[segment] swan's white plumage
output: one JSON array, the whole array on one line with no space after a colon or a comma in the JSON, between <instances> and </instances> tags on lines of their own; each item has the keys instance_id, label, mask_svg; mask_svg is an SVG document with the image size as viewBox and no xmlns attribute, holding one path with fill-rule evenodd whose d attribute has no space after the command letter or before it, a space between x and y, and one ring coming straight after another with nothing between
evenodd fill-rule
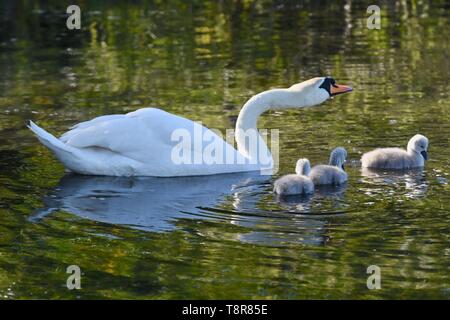
<instances>
[{"instance_id":1,"label":"swan's white plumage","mask_svg":"<svg viewBox=\"0 0 450 320\"><path fill-rule=\"evenodd\" d=\"M162 110L153 108L144 108L124 115L120 114L102 116L75 125L58 139L30 121L29 127L38 137L41 142L53 152L66 168L77 173L95 175L126 176L184 176L203 175L260 170L269 172L273 166L272 156L263 139L259 134L257 128L257 119L264 112L270 109L298 108L317 105L330 98L330 88L331 78L320 77L308 80L287 89L272 89L253 96L242 108L236 123L236 134L237 150L211 130L194 121L168 113ZM256 148L249 147L245 142L246 132L257 133ZM180 136L184 133L190 137L188 143ZM179 160L189 158L188 163ZM180 157L174 159L176 151Z\"/></svg>"},{"instance_id":2,"label":"swan's white plumage","mask_svg":"<svg viewBox=\"0 0 450 320\"><path fill-rule=\"evenodd\" d=\"M49 143L43 143L53 151L61 162L65 164L67 168L77 173L97 175L128 176L173 176L196 175L258 170L258 165L246 163L246 159L214 132L196 122L177 116L156 108L144 108L127 114L103 116L81 123L77 125L57 139L33 123L34 131L42 140L44 136L50 136ZM211 163L214 159L204 159L207 154L203 153L204 144L191 143L190 150L193 160L196 154L202 155L205 163L199 164L192 163L173 165L172 152L175 146L180 143L177 139L172 140L172 134L175 130L185 130L193 136L195 131L203 135L208 134L216 144L222 146L224 153L233 154L236 159L240 159L235 165ZM68 149L73 152L67 154Z\"/></svg>"}]
</instances>

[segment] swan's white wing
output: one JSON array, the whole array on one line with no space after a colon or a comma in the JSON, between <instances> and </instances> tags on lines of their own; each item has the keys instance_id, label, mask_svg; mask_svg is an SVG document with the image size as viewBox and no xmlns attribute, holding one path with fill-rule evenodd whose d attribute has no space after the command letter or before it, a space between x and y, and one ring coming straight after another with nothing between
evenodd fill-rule
<instances>
[{"instance_id":1,"label":"swan's white wing","mask_svg":"<svg viewBox=\"0 0 450 320\"><path fill-rule=\"evenodd\" d=\"M87 128L99 123L104 122L110 121L116 119L124 118L126 116L122 114L115 114L113 115L106 115L97 117L93 119L76 124L70 128L70 130L64 133L60 138L60 140L66 143L72 136L80 132L81 131L78 130Z\"/></svg>"},{"instance_id":2,"label":"swan's white wing","mask_svg":"<svg viewBox=\"0 0 450 320\"><path fill-rule=\"evenodd\" d=\"M170 160L174 147L180 143L179 136L177 140L173 138L174 132L189 134L192 138L198 133L202 135L206 132L217 141L226 149L230 148L235 151L230 145L224 143L222 139L210 130L191 120L177 116L156 108L145 108L123 115L103 116L78 125L62 136L65 142L71 146L78 148L102 148L146 164L164 167L171 164ZM187 147L194 157L194 153L202 154L204 145L192 141Z\"/></svg>"}]
</instances>

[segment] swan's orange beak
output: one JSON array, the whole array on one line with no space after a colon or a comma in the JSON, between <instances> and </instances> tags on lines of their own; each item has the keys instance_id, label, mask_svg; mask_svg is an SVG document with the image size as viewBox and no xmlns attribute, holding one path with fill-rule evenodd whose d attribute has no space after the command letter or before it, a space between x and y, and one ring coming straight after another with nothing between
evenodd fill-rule
<instances>
[{"instance_id":1,"label":"swan's orange beak","mask_svg":"<svg viewBox=\"0 0 450 320\"><path fill-rule=\"evenodd\" d=\"M331 91L331 96L335 96L336 95L341 94L352 91L353 90L350 86L334 84L335 85L332 85L330 89Z\"/></svg>"}]
</instances>

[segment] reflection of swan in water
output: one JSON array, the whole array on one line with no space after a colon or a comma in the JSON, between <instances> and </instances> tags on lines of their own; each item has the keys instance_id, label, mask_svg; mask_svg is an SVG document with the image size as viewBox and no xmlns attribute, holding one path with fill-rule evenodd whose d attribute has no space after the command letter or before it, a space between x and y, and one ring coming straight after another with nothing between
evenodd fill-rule
<instances>
[{"instance_id":1,"label":"reflection of swan in water","mask_svg":"<svg viewBox=\"0 0 450 320\"><path fill-rule=\"evenodd\" d=\"M376 185L365 193L368 194L382 192L389 192L393 193L393 191L380 190L380 185L389 185L395 187L404 186L406 190L405 196L409 198L420 198L426 194L428 187L428 183L425 177L424 170L423 168L418 168L400 171L396 170L374 169L362 167L362 174L366 179L364 182Z\"/></svg>"},{"instance_id":2,"label":"reflection of swan in water","mask_svg":"<svg viewBox=\"0 0 450 320\"><path fill-rule=\"evenodd\" d=\"M299 209L271 211L264 206L273 195L268 192L271 185L269 176L249 172L214 176L182 177L175 178L86 176L68 175L62 178L59 184L49 196L44 199L45 208L37 211L29 220L37 221L57 210L63 210L81 217L96 221L119 225L124 225L147 231L166 231L174 229L176 220L185 218L202 219L216 219L246 228L236 235L235 240L260 244L277 245L281 243L299 243L321 245L329 241L328 228L331 214L336 214L338 210L332 212L326 204L331 202L331 207L342 197L345 187L319 188L309 201L316 202L325 215L318 214L314 208L309 216L301 213ZM303 204L308 206L308 200L304 198ZM272 201L280 209L280 204Z\"/></svg>"},{"instance_id":3,"label":"reflection of swan in water","mask_svg":"<svg viewBox=\"0 0 450 320\"><path fill-rule=\"evenodd\" d=\"M151 231L158 231L169 230L175 227L169 222L178 218L186 218L199 215L201 207L215 206L224 196L233 192L234 188L252 184L269 179L270 176L261 175L257 172L227 174L212 176L183 177L171 178L141 177L117 177L68 175L62 178L59 184L53 193L44 199L46 208L38 211L30 220L38 220L56 210L64 210L84 218L107 223L131 226L135 228Z\"/></svg>"}]
</instances>

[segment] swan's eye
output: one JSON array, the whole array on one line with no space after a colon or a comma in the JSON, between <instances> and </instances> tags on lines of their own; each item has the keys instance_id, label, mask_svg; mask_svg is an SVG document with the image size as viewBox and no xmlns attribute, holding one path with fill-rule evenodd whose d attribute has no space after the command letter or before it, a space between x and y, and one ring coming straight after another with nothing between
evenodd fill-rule
<instances>
[{"instance_id":1,"label":"swan's eye","mask_svg":"<svg viewBox=\"0 0 450 320\"><path fill-rule=\"evenodd\" d=\"M330 77L326 77L322 83L319 87L327 91L330 96L332 96L331 91L331 86L335 86L335 81L334 79Z\"/></svg>"},{"instance_id":2,"label":"swan's eye","mask_svg":"<svg viewBox=\"0 0 450 320\"><path fill-rule=\"evenodd\" d=\"M330 77L328 78L329 80L330 85L336 88L339 86L336 85L336 81L332 78Z\"/></svg>"}]
</instances>

